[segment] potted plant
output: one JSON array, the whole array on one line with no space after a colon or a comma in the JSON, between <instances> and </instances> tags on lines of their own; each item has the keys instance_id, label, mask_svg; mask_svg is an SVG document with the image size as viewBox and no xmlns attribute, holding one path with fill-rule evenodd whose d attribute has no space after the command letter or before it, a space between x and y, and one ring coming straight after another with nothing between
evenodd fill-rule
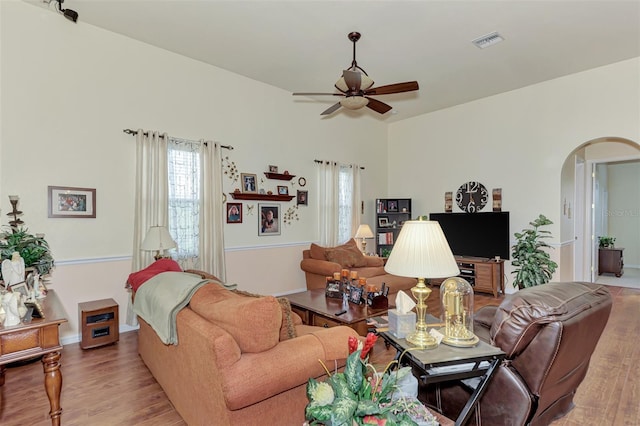
<instances>
[{"instance_id":1,"label":"potted plant","mask_svg":"<svg viewBox=\"0 0 640 426\"><path fill-rule=\"evenodd\" d=\"M553 223L541 213L537 219L529 223L532 228L527 228L520 232L515 233L516 243L512 248L512 260L511 265L516 268L511 272L516 275L513 283L514 287L523 288L544 284L549 282L558 265L551 259L549 254L543 249L552 248L543 239L552 237L550 231L538 229Z\"/></svg>"},{"instance_id":2,"label":"potted plant","mask_svg":"<svg viewBox=\"0 0 640 426\"><path fill-rule=\"evenodd\" d=\"M407 367L394 371L389 371L391 366L399 362L394 360L387 367L383 373L378 373L372 365L368 363L368 353L375 343L378 336L369 332L364 343L354 337L349 337L349 355L343 372L330 373L326 366L321 362L329 377L325 382L319 382L311 377L307 384L307 395L309 402L305 409L306 425L354 426L367 424L408 426L425 425L438 425L436 418L415 398L405 398L399 390L398 384L403 375L410 375L411 368Z\"/></svg>"},{"instance_id":3,"label":"potted plant","mask_svg":"<svg viewBox=\"0 0 640 426\"><path fill-rule=\"evenodd\" d=\"M597 238L599 243L599 248L609 248L609 247L613 248L616 239L615 237L607 236L601 236Z\"/></svg>"},{"instance_id":4,"label":"potted plant","mask_svg":"<svg viewBox=\"0 0 640 426\"><path fill-rule=\"evenodd\" d=\"M24 260L26 268L37 269L38 273L42 275L46 274L53 268L54 262L49 246L46 240L42 237L29 234L27 228L19 228L11 227L10 229L0 234L0 261L7 259L11 259L13 253L17 251Z\"/></svg>"}]
</instances>

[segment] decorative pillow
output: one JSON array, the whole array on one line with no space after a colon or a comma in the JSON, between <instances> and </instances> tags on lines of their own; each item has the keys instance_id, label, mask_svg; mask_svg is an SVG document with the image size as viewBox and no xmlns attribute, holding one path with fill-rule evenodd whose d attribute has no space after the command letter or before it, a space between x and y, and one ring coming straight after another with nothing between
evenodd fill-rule
<instances>
[{"instance_id":1,"label":"decorative pillow","mask_svg":"<svg viewBox=\"0 0 640 426\"><path fill-rule=\"evenodd\" d=\"M145 282L156 275L163 272L182 272L182 270L178 263L172 259L164 258L156 261L146 268L134 273L130 274L127 280L127 282L132 288L134 292Z\"/></svg>"},{"instance_id":2,"label":"decorative pillow","mask_svg":"<svg viewBox=\"0 0 640 426\"><path fill-rule=\"evenodd\" d=\"M344 268L359 267L367 266L366 258L358 248L357 245L353 239L343 245L333 248L326 249L326 260L338 263Z\"/></svg>"},{"instance_id":3,"label":"decorative pillow","mask_svg":"<svg viewBox=\"0 0 640 426\"><path fill-rule=\"evenodd\" d=\"M311 243L310 250L310 256L312 259L321 260L327 260L325 254L326 249L314 243Z\"/></svg>"},{"instance_id":4,"label":"decorative pillow","mask_svg":"<svg viewBox=\"0 0 640 426\"><path fill-rule=\"evenodd\" d=\"M268 296L257 298L243 296L215 285L206 285L197 291L191 299L190 307L193 311L227 331L235 340L243 353L259 353L273 348L279 341L282 318L282 311L278 302L274 297Z\"/></svg>"},{"instance_id":5,"label":"decorative pillow","mask_svg":"<svg viewBox=\"0 0 640 426\"><path fill-rule=\"evenodd\" d=\"M291 313L291 307L290 303L288 299L283 297L278 297L277 300L279 302L282 312L282 325L280 329L280 341L291 339L297 337L295 326ZM264 297L264 296L243 291L239 290L231 290L235 293L251 297Z\"/></svg>"}]
</instances>

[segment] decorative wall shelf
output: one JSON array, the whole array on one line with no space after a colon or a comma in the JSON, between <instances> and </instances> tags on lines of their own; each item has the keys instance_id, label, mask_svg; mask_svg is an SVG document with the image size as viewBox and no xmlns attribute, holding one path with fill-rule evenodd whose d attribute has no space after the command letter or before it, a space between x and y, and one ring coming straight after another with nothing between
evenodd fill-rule
<instances>
[{"instance_id":1,"label":"decorative wall shelf","mask_svg":"<svg viewBox=\"0 0 640 426\"><path fill-rule=\"evenodd\" d=\"M264 172L265 176L270 179L283 180L290 180L295 177L295 175L287 174L283 174L267 172Z\"/></svg>"},{"instance_id":2,"label":"decorative wall shelf","mask_svg":"<svg viewBox=\"0 0 640 426\"><path fill-rule=\"evenodd\" d=\"M291 201L296 196L292 195L285 195L271 194L273 195L250 193L239 193L233 192L229 193L234 199L241 200L252 200L275 201Z\"/></svg>"}]
</instances>

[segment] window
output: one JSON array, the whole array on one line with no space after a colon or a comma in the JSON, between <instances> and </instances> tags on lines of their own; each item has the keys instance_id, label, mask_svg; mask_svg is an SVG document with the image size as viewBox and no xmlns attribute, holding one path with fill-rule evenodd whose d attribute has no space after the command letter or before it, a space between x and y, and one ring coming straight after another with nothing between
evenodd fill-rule
<instances>
[{"instance_id":1,"label":"window","mask_svg":"<svg viewBox=\"0 0 640 426\"><path fill-rule=\"evenodd\" d=\"M200 143L181 140L170 138L168 145L168 153L169 207L169 230L177 245L178 260L190 258L197 258L199 253L199 227L200 183Z\"/></svg>"}]
</instances>

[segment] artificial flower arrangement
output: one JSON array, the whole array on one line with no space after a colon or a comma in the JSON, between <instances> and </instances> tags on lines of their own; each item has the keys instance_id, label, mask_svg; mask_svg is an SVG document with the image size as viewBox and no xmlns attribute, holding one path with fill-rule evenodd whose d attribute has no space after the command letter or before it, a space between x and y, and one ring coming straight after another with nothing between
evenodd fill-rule
<instances>
[{"instance_id":1,"label":"artificial flower arrangement","mask_svg":"<svg viewBox=\"0 0 640 426\"><path fill-rule=\"evenodd\" d=\"M349 353L344 372L331 374L321 361L329 377L326 382L319 382L313 378L309 379L306 390L309 402L304 412L309 425L349 426L369 424L391 426L419 425L414 419L419 420L421 424L438 424L433 415L415 399L397 398L397 383L411 371L409 366L392 372L388 370L399 361L395 360L389 363L382 374L378 373L372 365L368 363L368 355L378 336L369 332L364 343L353 337L349 337Z\"/></svg>"}]
</instances>

